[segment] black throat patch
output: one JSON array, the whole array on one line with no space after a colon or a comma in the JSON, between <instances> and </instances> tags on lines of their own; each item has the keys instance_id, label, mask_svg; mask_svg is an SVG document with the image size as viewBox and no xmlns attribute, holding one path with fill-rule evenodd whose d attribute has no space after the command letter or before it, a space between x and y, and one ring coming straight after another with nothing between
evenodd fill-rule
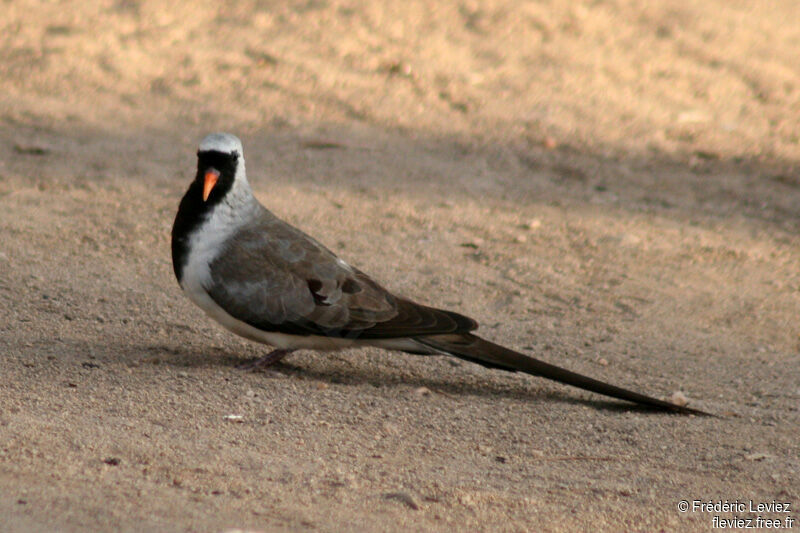
<instances>
[{"instance_id":1,"label":"black throat patch","mask_svg":"<svg viewBox=\"0 0 800 533\"><path fill-rule=\"evenodd\" d=\"M197 172L194 180L181 200L177 214L173 224L171 245L172 253L173 268L179 283L182 281L183 271L187 261L189 252L188 245L190 237L199 226L208 218L215 208L232 188L240 155L238 152L228 153L215 151L198 152L198 161ZM212 168L218 171L220 175L206 202L202 198L205 173Z\"/></svg>"}]
</instances>

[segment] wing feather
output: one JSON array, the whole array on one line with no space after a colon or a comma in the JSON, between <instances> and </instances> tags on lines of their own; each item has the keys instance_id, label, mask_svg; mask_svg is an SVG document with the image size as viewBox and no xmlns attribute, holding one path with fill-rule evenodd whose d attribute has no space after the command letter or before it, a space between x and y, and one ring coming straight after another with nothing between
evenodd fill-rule
<instances>
[{"instance_id":1,"label":"wing feather","mask_svg":"<svg viewBox=\"0 0 800 533\"><path fill-rule=\"evenodd\" d=\"M478 326L476 322L457 313L426 307L393 295L362 272L348 265L311 237L281 221L265 210L261 216L241 229L210 265L210 281L206 289L211 298L231 315L261 330L298 335L319 335L348 338L381 339L472 331Z\"/></svg>"}]
</instances>

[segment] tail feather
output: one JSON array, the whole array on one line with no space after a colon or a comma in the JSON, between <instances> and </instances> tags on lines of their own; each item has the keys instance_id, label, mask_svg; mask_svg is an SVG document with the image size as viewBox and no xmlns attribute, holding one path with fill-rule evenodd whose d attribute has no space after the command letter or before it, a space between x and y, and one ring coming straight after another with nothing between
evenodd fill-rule
<instances>
[{"instance_id":1,"label":"tail feather","mask_svg":"<svg viewBox=\"0 0 800 533\"><path fill-rule=\"evenodd\" d=\"M533 358L470 334L454 334L414 338L416 341L437 351L492 368L497 368L509 371L518 371L556 381L607 396L669 411L688 414L709 415L708 413L662 400L603 382Z\"/></svg>"}]
</instances>

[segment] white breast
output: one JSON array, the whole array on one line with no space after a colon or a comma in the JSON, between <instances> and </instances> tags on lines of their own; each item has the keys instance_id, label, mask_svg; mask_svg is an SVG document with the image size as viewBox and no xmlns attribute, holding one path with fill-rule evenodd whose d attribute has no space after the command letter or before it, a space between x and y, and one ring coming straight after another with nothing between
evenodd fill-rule
<instances>
[{"instance_id":1,"label":"white breast","mask_svg":"<svg viewBox=\"0 0 800 533\"><path fill-rule=\"evenodd\" d=\"M244 221L240 216L234 216L234 212L228 204L221 202L216 207L208 218L189 237L187 260L183 270L181 285L184 290L193 301L203 307L196 297L201 294L207 297L205 287L211 282L210 265L223 249L224 245L233 234L240 229Z\"/></svg>"}]
</instances>

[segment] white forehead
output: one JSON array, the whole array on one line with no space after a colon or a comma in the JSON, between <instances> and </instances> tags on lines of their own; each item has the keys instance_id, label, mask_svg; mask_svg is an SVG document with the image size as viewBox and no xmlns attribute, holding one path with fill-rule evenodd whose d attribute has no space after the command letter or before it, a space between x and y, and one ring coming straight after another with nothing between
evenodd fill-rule
<instances>
[{"instance_id":1,"label":"white forehead","mask_svg":"<svg viewBox=\"0 0 800 533\"><path fill-rule=\"evenodd\" d=\"M239 156L243 154L243 149L241 141L235 136L228 133L218 132L207 135L201 142L198 149L200 152L209 151L216 151L224 153L229 153L238 152Z\"/></svg>"}]
</instances>

